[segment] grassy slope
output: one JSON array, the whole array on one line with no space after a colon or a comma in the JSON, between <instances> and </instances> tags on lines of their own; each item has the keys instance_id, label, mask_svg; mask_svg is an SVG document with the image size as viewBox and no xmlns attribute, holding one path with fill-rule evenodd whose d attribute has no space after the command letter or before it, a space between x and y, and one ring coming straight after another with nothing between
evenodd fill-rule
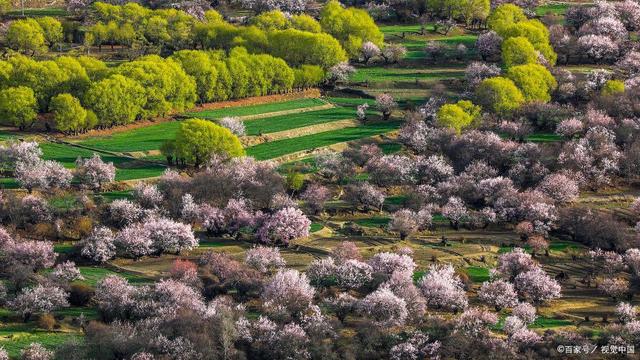
<instances>
[{"instance_id":1,"label":"grassy slope","mask_svg":"<svg viewBox=\"0 0 640 360\"><path fill-rule=\"evenodd\" d=\"M260 144L247 149L247 154L261 160L270 159L296 152L359 139L385 133L398 128L400 122L388 122L384 123L376 123L353 128L348 128L320 133L301 137Z\"/></svg>"},{"instance_id":2,"label":"grassy slope","mask_svg":"<svg viewBox=\"0 0 640 360\"><path fill-rule=\"evenodd\" d=\"M290 110L323 105L326 104L321 99L313 98L311 99L300 99L274 103L229 108L210 110L206 110L199 112L187 113L188 116L210 119L217 119L228 116L243 116Z\"/></svg>"}]
</instances>

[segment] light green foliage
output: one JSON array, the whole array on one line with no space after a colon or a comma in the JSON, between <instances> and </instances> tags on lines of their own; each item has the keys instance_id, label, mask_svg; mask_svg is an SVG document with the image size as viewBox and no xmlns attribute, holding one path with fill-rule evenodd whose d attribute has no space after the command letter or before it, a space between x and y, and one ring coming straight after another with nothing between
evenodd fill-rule
<instances>
[{"instance_id":1,"label":"light green foliage","mask_svg":"<svg viewBox=\"0 0 640 360\"><path fill-rule=\"evenodd\" d=\"M281 31L275 31L268 34L269 50L272 55L283 59L292 66L307 65L318 65L326 69L340 62L347 60L347 54L338 41L330 35L323 33L311 33L293 29L289 29Z\"/></svg>"},{"instance_id":2,"label":"light green foliage","mask_svg":"<svg viewBox=\"0 0 640 360\"><path fill-rule=\"evenodd\" d=\"M0 15L3 15L8 12L11 8L12 4L11 5L11 0L0 0Z\"/></svg>"},{"instance_id":3,"label":"light green foliage","mask_svg":"<svg viewBox=\"0 0 640 360\"><path fill-rule=\"evenodd\" d=\"M169 111L174 110L181 111L194 105L196 98L196 84L192 77L188 76L179 64L179 63L170 59L164 59L158 56L146 56L134 61L122 64L116 69L116 73L137 81L145 90L146 103L143 108L143 116L149 116L166 115Z\"/></svg>"},{"instance_id":4,"label":"light green foliage","mask_svg":"<svg viewBox=\"0 0 640 360\"><path fill-rule=\"evenodd\" d=\"M227 129L207 120L195 119L192 119L182 122L176 134L175 143L175 152L177 157L186 163L198 166L207 161L212 155L216 154L226 156L235 157L244 155L244 150L238 138Z\"/></svg>"},{"instance_id":5,"label":"light green foliage","mask_svg":"<svg viewBox=\"0 0 640 360\"><path fill-rule=\"evenodd\" d=\"M81 97L86 91L90 85L91 81L85 69L77 59L69 56L62 56L55 58L54 62L58 65L58 67L66 76L66 80L57 91L64 92L68 92L72 94L76 97Z\"/></svg>"},{"instance_id":6,"label":"light green foliage","mask_svg":"<svg viewBox=\"0 0 640 360\"><path fill-rule=\"evenodd\" d=\"M490 11L490 0L426 0L426 6L429 13L441 18L463 18L468 25L475 20L482 20L486 19Z\"/></svg>"},{"instance_id":7,"label":"light green foliage","mask_svg":"<svg viewBox=\"0 0 640 360\"><path fill-rule=\"evenodd\" d=\"M604 85L601 91L601 94L605 96L612 96L617 94L622 93L625 91L625 85L623 81L617 80L608 80Z\"/></svg>"},{"instance_id":8,"label":"light green foliage","mask_svg":"<svg viewBox=\"0 0 640 360\"><path fill-rule=\"evenodd\" d=\"M218 78L218 73L212 62L213 61L207 53L201 51L189 50L182 50L173 54L171 58L179 62L187 74L193 77L195 80L198 97L201 102L213 101L216 97L216 85Z\"/></svg>"},{"instance_id":9,"label":"light green foliage","mask_svg":"<svg viewBox=\"0 0 640 360\"><path fill-rule=\"evenodd\" d=\"M5 41L8 47L17 51L33 54L39 52L45 52L47 48L46 47L44 31L35 19L30 18L12 21L7 30L5 37Z\"/></svg>"},{"instance_id":10,"label":"light green foliage","mask_svg":"<svg viewBox=\"0 0 640 360\"><path fill-rule=\"evenodd\" d=\"M0 91L0 119L7 124L16 126L22 129L30 127L34 122L37 116L37 105L34 93L30 88L21 86L4 89Z\"/></svg>"},{"instance_id":11,"label":"light green foliage","mask_svg":"<svg viewBox=\"0 0 640 360\"><path fill-rule=\"evenodd\" d=\"M79 100L70 94L66 93L64 94L60 94L52 98L50 104L50 110L53 114L54 121L58 130L64 132L77 132L87 128L87 112L81 105Z\"/></svg>"},{"instance_id":12,"label":"light green foliage","mask_svg":"<svg viewBox=\"0 0 640 360\"><path fill-rule=\"evenodd\" d=\"M502 4L495 9L489 16L487 20L487 24L489 28L495 31L500 34L504 32L508 27L518 22L527 20L526 16L521 8L513 4Z\"/></svg>"},{"instance_id":13,"label":"light green foliage","mask_svg":"<svg viewBox=\"0 0 640 360\"><path fill-rule=\"evenodd\" d=\"M369 40L381 48L383 44L384 36L368 13L364 10L353 8L344 8L338 1L330 0L323 8L320 15L320 23L323 30L338 39L351 58L358 57L361 44Z\"/></svg>"},{"instance_id":14,"label":"light green foliage","mask_svg":"<svg viewBox=\"0 0 640 360\"><path fill-rule=\"evenodd\" d=\"M219 23L224 21L223 17L218 11L214 10L207 10L204 15L205 20L204 21L208 23Z\"/></svg>"},{"instance_id":15,"label":"light green foliage","mask_svg":"<svg viewBox=\"0 0 640 360\"><path fill-rule=\"evenodd\" d=\"M288 173L287 172L286 180L286 184L289 189L295 191L299 191L302 187L304 184L304 180L305 178L303 174L299 172L292 171Z\"/></svg>"},{"instance_id":16,"label":"light green foliage","mask_svg":"<svg viewBox=\"0 0 640 360\"><path fill-rule=\"evenodd\" d=\"M10 62L6 61L0 60L0 88L4 88L8 86L11 80L11 78L13 70L13 66Z\"/></svg>"},{"instance_id":17,"label":"light green foliage","mask_svg":"<svg viewBox=\"0 0 640 360\"><path fill-rule=\"evenodd\" d=\"M477 89L475 94L478 103L484 108L492 111L498 114L507 114L520 107L520 105L524 103L524 97L521 92L511 80L503 77L494 77L483 81Z\"/></svg>"},{"instance_id":18,"label":"light green foliage","mask_svg":"<svg viewBox=\"0 0 640 360\"><path fill-rule=\"evenodd\" d=\"M480 107L475 105L470 101L462 100L455 104L445 104L437 111L437 120L440 125L452 128L460 135L462 129L467 127L479 119L481 111Z\"/></svg>"},{"instance_id":19,"label":"light green foliage","mask_svg":"<svg viewBox=\"0 0 640 360\"><path fill-rule=\"evenodd\" d=\"M470 24L474 21L481 21L486 20L490 12L490 0L462 0L464 5L460 13L461 13L467 24Z\"/></svg>"},{"instance_id":20,"label":"light green foliage","mask_svg":"<svg viewBox=\"0 0 640 360\"><path fill-rule=\"evenodd\" d=\"M98 81L103 79L110 75L110 71L106 64L102 61L93 57L87 56L81 56L76 59L82 66L85 70L91 81Z\"/></svg>"},{"instance_id":21,"label":"light green foliage","mask_svg":"<svg viewBox=\"0 0 640 360\"><path fill-rule=\"evenodd\" d=\"M246 97L248 93L248 90L250 74L246 65L237 55L236 57L231 57L227 60L226 64L228 69L231 76L232 82L231 97L235 98L239 98Z\"/></svg>"},{"instance_id":22,"label":"light green foliage","mask_svg":"<svg viewBox=\"0 0 640 360\"><path fill-rule=\"evenodd\" d=\"M100 124L107 126L131 123L142 113L142 108L147 102L145 95L145 89L136 81L125 77L121 75L112 75L110 77L93 84L87 92L85 97L84 102L88 108L95 112Z\"/></svg>"},{"instance_id":23,"label":"light green foliage","mask_svg":"<svg viewBox=\"0 0 640 360\"><path fill-rule=\"evenodd\" d=\"M551 100L551 93L557 86L557 82L553 76L544 66L537 64L525 64L527 65L512 66L508 71L506 76L514 82L516 86L520 89L526 102L547 102Z\"/></svg>"},{"instance_id":24,"label":"light green foliage","mask_svg":"<svg viewBox=\"0 0 640 360\"><path fill-rule=\"evenodd\" d=\"M43 17L36 18L37 23L39 24L43 32L44 37L49 46L51 46L62 41L63 39L63 28L61 23L56 19L52 17L47 16Z\"/></svg>"},{"instance_id":25,"label":"light green foliage","mask_svg":"<svg viewBox=\"0 0 640 360\"><path fill-rule=\"evenodd\" d=\"M320 66L312 65L302 65L301 67L293 69L294 71L294 88L308 88L315 85L319 83L323 80L325 76L324 72Z\"/></svg>"},{"instance_id":26,"label":"light green foliage","mask_svg":"<svg viewBox=\"0 0 640 360\"><path fill-rule=\"evenodd\" d=\"M264 12L256 16L251 19L251 24L252 24L261 29L266 31L277 30L284 30L290 26L290 22L281 11L277 10L270 11Z\"/></svg>"},{"instance_id":27,"label":"light green foliage","mask_svg":"<svg viewBox=\"0 0 640 360\"><path fill-rule=\"evenodd\" d=\"M504 41L502 45L502 56L504 64L508 67L526 64L534 64L538 62L538 56L534 47L526 37L516 37L514 38L510 38Z\"/></svg>"},{"instance_id":28,"label":"light green foliage","mask_svg":"<svg viewBox=\"0 0 640 360\"><path fill-rule=\"evenodd\" d=\"M320 23L312 17L306 14L298 14L296 15L292 15L290 19L291 26L296 29L309 32L318 33L322 31Z\"/></svg>"},{"instance_id":29,"label":"light green foliage","mask_svg":"<svg viewBox=\"0 0 640 360\"><path fill-rule=\"evenodd\" d=\"M65 71L61 70L57 63L53 61L37 61L22 55L17 55L10 58L9 61L13 66L13 70L10 82L12 86L25 86L32 89L37 99L40 111L44 112L47 111L50 98L61 91L62 85L70 79Z\"/></svg>"},{"instance_id":30,"label":"light green foliage","mask_svg":"<svg viewBox=\"0 0 640 360\"><path fill-rule=\"evenodd\" d=\"M495 9L489 17L488 22L489 28L497 32L505 41L511 38L518 38L523 37L527 39L534 49L541 53L549 64L555 65L557 59L557 55L550 44L549 31L543 23L536 19L527 19L522 10L514 4L503 4ZM510 54L513 58L523 59L524 58L530 58L529 47L520 42L517 47L512 43L514 53ZM523 51L527 51L527 54L518 54ZM518 64L532 63L530 62L522 62Z\"/></svg>"}]
</instances>

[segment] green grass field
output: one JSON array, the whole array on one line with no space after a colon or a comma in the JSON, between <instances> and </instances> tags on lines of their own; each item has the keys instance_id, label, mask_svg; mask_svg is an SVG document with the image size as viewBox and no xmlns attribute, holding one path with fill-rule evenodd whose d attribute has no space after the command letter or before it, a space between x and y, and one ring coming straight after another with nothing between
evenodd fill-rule
<instances>
[{"instance_id":1,"label":"green grass field","mask_svg":"<svg viewBox=\"0 0 640 360\"><path fill-rule=\"evenodd\" d=\"M110 275L117 275L123 277L128 280L132 284L142 284L150 282L151 280L142 276L136 274L125 272L117 272L107 269L99 267L95 267L81 266L79 268L82 275L85 279L79 282L92 286L96 286L97 282L106 277Z\"/></svg>"},{"instance_id":2,"label":"green grass field","mask_svg":"<svg viewBox=\"0 0 640 360\"><path fill-rule=\"evenodd\" d=\"M125 132L115 133L109 136L104 136L92 138L79 142L81 145L106 151L121 152L130 152L155 150L159 149L162 143L167 140L173 138L180 125L180 121L170 121L130 130Z\"/></svg>"},{"instance_id":3,"label":"green grass field","mask_svg":"<svg viewBox=\"0 0 640 360\"><path fill-rule=\"evenodd\" d=\"M373 217L369 218L357 219L353 221L358 225L365 227L383 227L385 226L389 223L391 219L388 217Z\"/></svg>"},{"instance_id":4,"label":"green grass field","mask_svg":"<svg viewBox=\"0 0 640 360\"><path fill-rule=\"evenodd\" d=\"M351 128L347 128L294 138L265 143L254 146L247 149L247 155L252 156L259 160L271 159L299 151L314 149L320 147L328 146L333 144L350 141L382 134L397 129L401 123L398 122L387 122L383 123L377 123Z\"/></svg>"},{"instance_id":5,"label":"green grass field","mask_svg":"<svg viewBox=\"0 0 640 360\"><path fill-rule=\"evenodd\" d=\"M355 118L355 111L351 108L337 107L330 109L278 116L253 120L245 121L246 134L252 136L282 131L308 126L316 125L336 121Z\"/></svg>"},{"instance_id":6,"label":"green grass field","mask_svg":"<svg viewBox=\"0 0 640 360\"><path fill-rule=\"evenodd\" d=\"M468 267L467 266L466 271L469 277L473 282L477 282L479 283L487 281L490 279L489 273L489 269L487 268L472 266L473 267Z\"/></svg>"},{"instance_id":7,"label":"green grass field","mask_svg":"<svg viewBox=\"0 0 640 360\"><path fill-rule=\"evenodd\" d=\"M88 139L79 143L81 145L105 151L122 152L129 152L158 150L164 141L173 138L180 125L180 121L170 121L107 136ZM325 123L340 120L350 119L356 117L353 108L338 107L330 109L306 112L245 121L247 135L258 135Z\"/></svg>"},{"instance_id":8,"label":"green grass field","mask_svg":"<svg viewBox=\"0 0 640 360\"><path fill-rule=\"evenodd\" d=\"M312 98L308 99L300 99L288 101L273 103L228 108L212 110L207 110L199 112L194 112L186 113L187 116L209 119L218 119L229 116L243 116L261 114L282 111L291 110L324 105L326 104L323 100L316 98Z\"/></svg>"},{"instance_id":9,"label":"green grass field","mask_svg":"<svg viewBox=\"0 0 640 360\"><path fill-rule=\"evenodd\" d=\"M32 343L39 343L48 348L53 349L75 338L79 337L79 333L49 331L38 329L33 322L28 323L11 323L0 325L0 347L4 348L12 359L18 359L20 356L20 350L24 349Z\"/></svg>"},{"instance_id":10,"label":"green grass field","mask_svg":"<svg viewBox=\"0 0 640 360\"><path fill-rule=\"evenodd\" d=\"M543 16L549 14L560 15L564 15L571 4L565 3L550 3L552 4L547 4L539 6L535 9L536 16Z\"/></svg>"},{"instance_id":11,"label":"green grass field","mask_svg":"<svg viewBox=\"0 0 640 360\"><path fill-rule=\"evenodd\" d=\"M391 68L379 67L359 68L355 74L349 79L352 82L363 82L367 81L373 83L391 81L436 81L455 78L460 78L464 77L464 66L455 66L444 68L440 67L418 68Z\"/></svg>"}]
</instances>

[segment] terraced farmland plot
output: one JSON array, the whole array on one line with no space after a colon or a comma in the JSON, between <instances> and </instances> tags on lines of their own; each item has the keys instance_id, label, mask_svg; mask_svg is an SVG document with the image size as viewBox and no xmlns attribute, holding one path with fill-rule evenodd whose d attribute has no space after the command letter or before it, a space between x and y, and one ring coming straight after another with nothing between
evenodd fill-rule
<instances>
[{"instance_id":1,"label":"terraced farmland plot","mask_svg":"<svg viewBox=\"0 0 640 360\"><path fill-rule=\"evenodd\" d=\"M104 136L92 138L79 142L81 145L106 151L119 152L142 152L154 150L158 150L163 142L173 138L180 125L180 121L169 121L145 127L130 130L123 132L113 134L109 136Z\"/></svg>"},{"instance_id":2,"label":"terraced farmland plot","mask_svg":"<svg viewBox=\"0 0 640 360\"><path fill-rule=\"evenodd\" d=\"M160 176L164 172L165 167L161 165L135 160L128 158L115 156L103 153L100 153L100 155L105 162L113 162L117 169L116 174L116 180L120 181ZM86 158L93 156L94 151L75 147L63 144L45 143L41 143L41 147L43 151L43 157L48 160L54 160L60 162L67 168L73 168L75 165L75 161L79 156Z\"/></svg>"},{"instance_id":3,"label":"terraced farmland plot","mask_svg":"<svg viewBox=\"0 0 640 360\"><path fill-rule=\"evenodd\" d=\"M322 100L317 98L306 98L304 99L300 99L288 101L256 105L237 107L209 110L187 113L186 116L197 117L207 119L219 119L223 117L234 116L238 117L252 115L291 110L300 109L325 105L327 103Z\"/></svg>"},{"instance_id":4,"label":"terraced farmland plot","mask_svg":"<svg viewBox=\"0 0 640 360\"><path fill-rule=\"evenodd\" d=\"M246 134L251 136L276 132L303 127L316 125L340 120L351 119L355 117L355 111L351 108L337 107L331 109L279 116L245 121Z\"/></svg>"},{"instance_id":5,"label":"terraced farmland plot","mask_svg":"<svg viewBox=\"0 0 640 360\"><path fill-rule=\"evenodd\" d=\"M81 145L105 151L120 152L125 153L154 151L159 149L163 142L173 138L180 125L180 121L171 121L132 130L120 133L116 133L109 136L89 139L79 142ZM355 118L355 112L354 108L336 107L330 109L293 114L245 121L247 133L250 136L277 132L336 121Z\"/></svg>"},{"instance_id":6,"label":"terraced farmland plot","mask_svg":"<svg viewBox=\"0 0 640 360\"><path fill-rule=\"evenodd\" d=\"M352 82L363 82L367 81L372 83L394 81L436 81L440 80L464 77L464 66L459 66L448 67L410 68L389 68L379 67L359 68L355 74L349 80Z\"/></svg>"},{"instance_id":7,"label":"terraced farmland plot","mask_svg":"<svg viewBox=\"0 0 640 360\"><path fill-rule=\"evenodd\" d=\"M384 122L365 125L357 127L347 128L294 138L265 143L254 146L247 149L247 154L261 160L271 159L297 152L355 140L373 136L389 132L398 128L401 122Z\"/></svg>"},{"instance_id":8,"label":"terraced farmland plot","mask_svg":"<svg viewBox=\"0 0 640 360\"><path fill-rule=\"evenodd\" d=\"M399 39L395 41L405 46L408 50L405 58L412 60L419 60L427 58L424 50L425 46L428 41L436 41L441 42L446 45L445 53L451 56L456 50L456 46L461 43L465 45L469 50L468 55L472 55L475 50L475 43L477 39L477 35L463 35L447 37L439 36L417 36L413 35L403 39Z\"/></svg>"}]
</instances>

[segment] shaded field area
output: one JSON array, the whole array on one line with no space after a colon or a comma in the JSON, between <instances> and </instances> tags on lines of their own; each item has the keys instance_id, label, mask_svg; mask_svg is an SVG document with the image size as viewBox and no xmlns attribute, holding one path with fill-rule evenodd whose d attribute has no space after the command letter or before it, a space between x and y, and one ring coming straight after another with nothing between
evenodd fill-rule
<instances>
[{"instance_id":1,"label":"shaded field area","mask_svg":"<svg viewBox=\"0 0 640 360\"><path fill-rule=\"evenodd\" d=\"M265 143L254 146L247 149L247 154L254 157L259 160L273 159L281 156L301 151L313 149L339 143L346 142L368 137L383 134L395 130L400 126L400 122L385 122L365 125L351 128L347 128L294 138Z\"/></svg>"}]
</instances>

